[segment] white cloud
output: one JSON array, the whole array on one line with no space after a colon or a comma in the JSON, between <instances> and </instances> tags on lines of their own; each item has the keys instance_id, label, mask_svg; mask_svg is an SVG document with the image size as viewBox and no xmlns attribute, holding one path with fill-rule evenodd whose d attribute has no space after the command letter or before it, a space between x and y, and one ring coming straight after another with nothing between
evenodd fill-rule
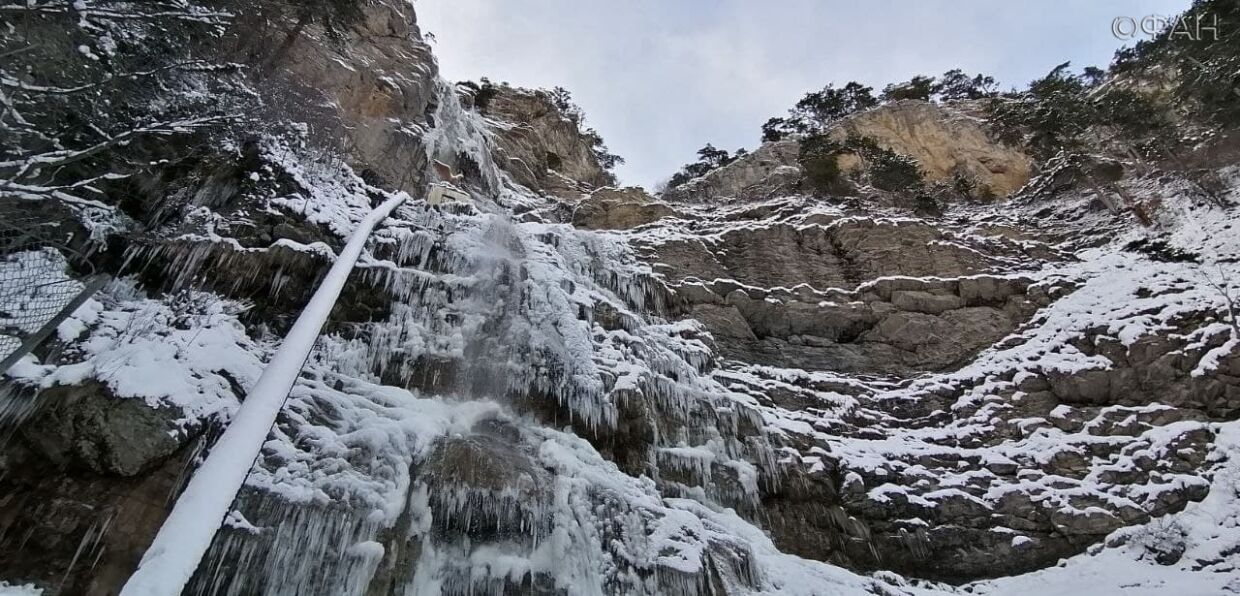
<instances>
[{"instance_id":1,"label":"white cloud","mask_svg":"<svg viewBox=\"0 0 1240 596\"><path fill-rule=\"evenodd\" d=\"M760 125L769 117L783 114L800 96L827 83L858 80L877 87L918 74L937 74L955 67L992 74L1007 86L1022 85L1065 60L1078 66L1106 63L1120 43L1110 34L1111 21L1119 15L1173 14L1187 7L1190 0L1112 0L1005 3L992 0L874 0L870 2L813 0L671 0L418 0L416 7L423 27L437 35L436 51L445 76L455 79L489 78L524 86L566 86L614 151L629 160L618 172L625 183L649 185L671 174L707 142L730 149L757 145Z\"/></svg>"}]
</instances>

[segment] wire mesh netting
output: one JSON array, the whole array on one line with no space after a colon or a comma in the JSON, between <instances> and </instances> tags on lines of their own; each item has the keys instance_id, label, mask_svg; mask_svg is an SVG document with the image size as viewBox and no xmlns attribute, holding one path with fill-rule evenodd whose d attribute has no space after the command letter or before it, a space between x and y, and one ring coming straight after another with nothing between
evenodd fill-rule
<instances>
[{"instance_id":1,"label":"wire mesh netting","mask_svg":"<svg viewBox=\"0 0 1240 596\"><path fill-rule=\"evenodd\" d=\"M71 275L70 258L82 264L77 253L63 244L63 220L43 213L24 213L18 210L3 209L0 224L0 360L9 357L84 290L84 284Z\"/></svg>"}]
</instances>

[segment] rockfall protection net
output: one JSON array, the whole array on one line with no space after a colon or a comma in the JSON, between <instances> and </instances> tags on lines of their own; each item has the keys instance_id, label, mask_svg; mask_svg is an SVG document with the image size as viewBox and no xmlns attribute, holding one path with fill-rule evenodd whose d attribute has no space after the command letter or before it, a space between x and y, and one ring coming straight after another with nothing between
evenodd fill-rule
<instances>
[{"instance_id":1,"label":"rockfall protection net","mask_svg":"<svg viewBox=\"0 0 1240 596\"><path fill-rule=\"evenodd\" d=\"M65 245L65 220L49 214L5 208L0 210L0 360L7 358L54 318L82 292L85 286L70 270L71 260L84 266L85 262L77 252Z\"/></svg>"}]
</instances>

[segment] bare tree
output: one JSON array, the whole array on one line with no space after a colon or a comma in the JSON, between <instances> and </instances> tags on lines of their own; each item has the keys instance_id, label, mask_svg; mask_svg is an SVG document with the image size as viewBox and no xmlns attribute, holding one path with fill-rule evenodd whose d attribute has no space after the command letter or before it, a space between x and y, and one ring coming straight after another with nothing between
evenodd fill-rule
<instances>
[{"instance_id":1,"label":"bare tree","mask_svg":"<svg viewBox=\"0 0 1240 596\"><path fill-rule=\"evenodd\" d=\"M109 211L101 186L129 175L137 163L131 148L150 140L185 135L228 121L231 116L209 108L205 93L198 103L177 99L187 80L209 76L232 67L190 58L190 33L218 31L232 15L195 5L188 0L30 0L22 3L0 4L0 28L9 31L0 41L0 197L2 200L53 200L76 211Z\"/></svg>"},{"instance_id":2,"label":"bare tree","mask_svg":"<svg viewBox=\"0 0 1240 596\"><path fill-rule=\"evenodd\" d=\"M1208 285L1212 288L1223 298L1226 308L1226 318L1231 327L1233 338L1240 339L1240 320L1238 314L1237 296L1240 292L1233 284L1228 273L1220 265L1216 265L1217 277L1211 275L1202 270L1202 276Z\"/></svg>"}]
</instances>

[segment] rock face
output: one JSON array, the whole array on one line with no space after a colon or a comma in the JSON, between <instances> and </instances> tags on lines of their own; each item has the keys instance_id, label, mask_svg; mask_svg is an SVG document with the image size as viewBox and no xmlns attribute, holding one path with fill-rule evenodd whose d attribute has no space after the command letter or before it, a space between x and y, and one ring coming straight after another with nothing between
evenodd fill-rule
<instances>
[{"instance_id":1,"label":"rock face","mask_svg":"<svg viewBox=\"0 0 1240 596\"><path fill-rule=\"evenodd\" d=\"M581 123L562 111L547 92L523 89L502 85L490 88L495 91L488 95L484 103L474 98L478 108L488 117L488 125L495 136L494 160L520 184L563 199L576 200L596 188L614 183L614 177L600 165L591 142L581 129Z\"/></svg>"},{"instance_id":2,"label":"rock face","mask_svg":"<svg viewBox=\"0 0 1240 596\"><path fill-rule=\"evenodd\" d=\"M1147 263L1142 273L1086 274L1091 279L1050 276L1039 282L1009 273L1013 267L1100 271L1039 243L1034 228L1015 235L1010 225L968 218L973 227L957 229L950 219L893 221L833 212L831 208L787 200L698 210L692 224L635 234L646 258L667 277L682 315L704 323L730 385L808 426L782 434L779 444L802 455L783 471L795 479L763 492L759 509L775 543L793 553L858 569L889 569L916 576L953 581L1030 571L1075 554L1116 530L1174 512L1206 496L1212 420L1236 420L1240 381L1230 371L1240 354L1225 345L1230 333L1220 326L1208 333L1197 313L1181 317L1162 300L1188 285L1153 293L1160 265ZM1107 332L1155 312L1168 327L1120 340ZM1081 316L1085 304L1099 314L1095 324L1060 326ZM1117 279L1154 275L1129 287L1125 298L1116 297ZM1182 339L1203 333L1213 339L1191 346ZM1202 375L1210 354L1229 354ZM1075 217L1088 217L1088 200L1076 204ZM908 380L927 371L938 372L923 382ZM1051 225L1070 225L1066 216Z\"/></svg>"},{"instance_id":3,"label":"rock face","mask_svg":"<svg viewBox=\"0 0 1240 596\"><path fill-rule=\"evenodd\" d=\"M955 174L960 174L989 189L995 196L1004 197L1021 188L1030 179L1034 164L1031 158L1018 150L1006 146L990 138L981 123L948 105L912 100L905 100L884 105L843 119L831 134L841 140L851 134L872 138L882 147L914 157L928 182L949 181Z\"/></svg>"},{"instance_id":4,"label":"rock face","mask_svg":"<svg viewBox=\"0 0 1240 596\"><path fill-rule=\"evenodd\" d=\"M653 222L665 217L677 216L678 212L668 205L651 197L640 188L631 187L622 189L606 188L595 191L576 205L571 220L574 226L585 229L629 229Z\"/></svg>"},{"instance_id":5,"label":"rock face","mask_svg":"<svg viewBox=\"0 0 1240 596\"><path fill-rule=\"evenodd\" d=\"M950 182L958 173L999 197L1007 196L1024 186L1033 174L1034 164L1028 155L991 139L980 122L952 106L913 100L905 100L887 104L846 117L832 126L827 134L841 142L851 134L872 138L879 146L915 158L926 182ZM762 199L791 194L798 189L801 177L798 162L799 143L794 139L765 143L755 151L699 178L667 191L664 197L670 201L702 202L727 198ZM841 169L848 171L865 167L855 156L843 155L840 159Z\"/></svg>"},{"instance_id":6,"label":"rock face","mask_svg":"<svg viewBox=\"0 0 1240 596\"><path fill-rule=\"evenodd\" d=\"M103 385L92 382L82 385L53 388L42 393L39 399L47 403L24 427L22 432L33 447L46 458L57 465L85 468L96 474L129 477L137 476L158 465L184 445L187 439L175 423L181 413L155 410L138 400L117 398Z\"/></svg>"},{"instance_id":7,"label":"rock face","mask_svg":"<svg viewBox=\"0 0 1240 596\"><path fill-rule=\"evenodd\" d=\"M272 97L283 98L267 108L279 114L291 101L310 112L300 115L308 124L313 138L326 145L339 147L359 172L384 186L419 194L428 164L422 137L433 124L429 115L435 110L437 67L428 45L422 40L411 5L399 2L378 2L365 5L363 21L346 32L344 40L334 41L314 25L303 30L282 53L275 49L287 45L293 22L272 27L264 12L242 13L256 16L242 19L233 29L234 53L259 72L257 86Z\"/></svg>"},{"instance_id":8,"label":"rock face","mask_svg":"<svg viewBox=\"0 0 1240 596\"><path fill-rule=\"evenodd\" d=\"M886 220L818 212L805 203L784 202L750 220L745 213L717 218L701 215L691 225L701 231L658 235L644 252L672 283L679 303L710 330L721 355L749 362L816 370L886 373L938 370L956 364L1011 332L1050 300L1041 287L1030 294L1028 280L993 275L1012 259L1056 258L1053 250L1035 243L1004 242L922 222Z\"/></svg>"},{"instance_id":9,"label":"rock face","mask_svg":"<svg viewBox=\"0 0 1240 596\"><path fill-rule=\"evenodd\" d=\"M800 145L792 139L763 144L754 151L739 159L702 177L667 190L663 196L666 200L676 202L708 202L725 198L763 199L793 193L799 186L801 175L797 160Z\"/></svg>"},{"instance_id":10,"label":"rock face","mask_svg":"<svg viewBox=\"0 0 1240 596\"><path fill-rule=\"evenodd\" d=\"M0 541L0 577L38 584L50 595L106 596L117 593L134 569L163 521L169 495L176 491L194 450L181 447L186 439L174 440L169 434L169 421L164 413L145 407L139 400L116 400L92 385L49 391L42 397L60 402L40 412L20 431L22 435L0 444L4 455L0 468L0 535L23 538Z\"/></svg>"}]
</instances>

